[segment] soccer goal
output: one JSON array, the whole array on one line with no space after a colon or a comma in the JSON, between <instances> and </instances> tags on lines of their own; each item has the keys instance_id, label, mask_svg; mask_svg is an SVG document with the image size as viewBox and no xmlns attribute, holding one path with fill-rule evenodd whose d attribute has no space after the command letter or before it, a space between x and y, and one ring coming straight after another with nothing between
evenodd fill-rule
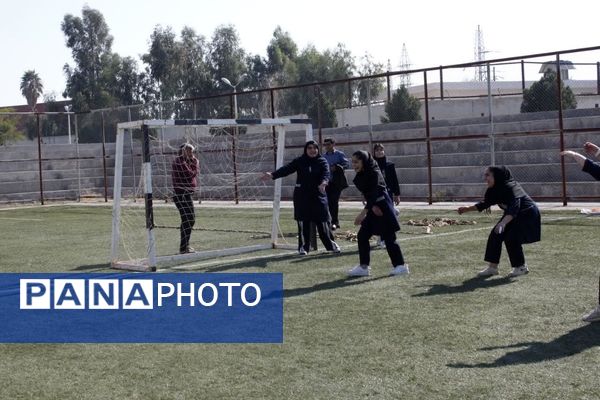
<instances>
[{"instance_id":1,"label":"soccer goal","mask_svg":"<svg viewBox=\"0 0 600 400\"><path fill-rule=\"evenodd\" d=\"M192 120L142 120L118 124L115 153L111 255L112 268L140 271L155 271L157 266L190 262L197 260L276 248L297 248L285 240L296 233L283 233L280 224L280 203L282 195L282 180L263 182L262 173L283 166L286 149L286 130L289 143L297 142L298 152L304 142L313 138L311 120L277 118L245 120L224 119ZM190 243L197 251L182 254L179 247L180 228L183 218L173 200L172 166L183 142L194 146L194 154L199 161L198 186L192 198L196 214L204 210L211 210L197 217L192 230ZM291 196L292 182L288 179L284 183L287 196ZM252 213L253 218L246 218L248 208L262 209ZM245 212L245 218L235 218Z\"/></svg>"}]
</instances>

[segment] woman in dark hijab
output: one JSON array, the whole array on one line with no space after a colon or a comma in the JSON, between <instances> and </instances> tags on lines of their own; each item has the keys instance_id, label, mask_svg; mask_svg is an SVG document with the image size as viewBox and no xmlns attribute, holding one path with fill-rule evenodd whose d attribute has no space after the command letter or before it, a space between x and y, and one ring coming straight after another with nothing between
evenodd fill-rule
<instances>
[{"instance_id":1,"label":"woman in dark hijab","mask_svg":"<svg viewBox=\"0 0 600 400\"><path fill-rule=\"evenodd\" d=\"M484 175L488 188L485 193L484 200L472 206L466 207L459 207L457 211L461 214L471 211L479 211L488 210L493 205L498 205L505 213L489 234L484 260L488 263L488 267L478 273L478 277L487 277L498 274L498 266L501 254L502 245L504 241L512 268L509 276L514 277L526 274L530 271L525 261L522 244L532 243L540 241L541 235L541 219L539 211L535 203L515 180L509 169L503 166L491 166L486 169Z\"/></svg>"},{"instance_id":2,"label":"woman in dark hijab","mask_svg":"<svg viewBox=\"0 0 600 400\"><path fill-rule=\"evenodd\" d=\"M318 144L311 140L305 143L303 155L296 158L286 165L271 173L267 171L264 175L264 179L276 179L284 177L296 172L297 176L295 188L293 195L294 211L294 217L298 225L298 254L307 255L310 249L310 223L315 223L322 242L326 249L336 253L340 252L339 246L332 240L333 236L331 232L330 217L326 192L326 187L330 178L329 167L327 161L319 152Z\"/></svg>"},{"instance_id":3,"label":"woman in dark hijab","mask_svg":"<svg viewBox=\"0 0 600 400\"><path fill-rule=\"evenodd\" d=\"M400 228L391 198L388 193L384 179L377 164L371 155L364 151L356 151L352 157L352 165L356 173L353 183L363 195L366 203L365 207L355 220L355 225L361 225L357 236L358 242L360 264L348 271L349 276L368 276L370 272L370 248L369 239L374 235L380 235L386 244L386 248L392 264L391 275L405 275L409 273L409 269L405 262L399 245L396 240L396 233Z\"/></svg>"}]
</instances>

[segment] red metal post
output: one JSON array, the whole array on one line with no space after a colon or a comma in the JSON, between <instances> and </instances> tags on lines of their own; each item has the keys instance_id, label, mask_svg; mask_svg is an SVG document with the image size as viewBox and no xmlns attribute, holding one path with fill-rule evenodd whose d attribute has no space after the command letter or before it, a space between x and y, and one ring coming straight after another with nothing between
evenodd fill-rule
<instances>
[{"instance_id":1,"label":"red metal post","mask_svg":"<svg viewBox=\"0 0 600 400\"><path fill-rule=\"evenodd\" d=\"M443 66L440 66L439 69L440 87L440 99L443 100L444 100L444 94L443 75Z\"/></svg>"},{"instance_id":2,"label":"red metal post","mask_svg":"<svg viewBox=\"0 0 600 400\"><path fill-rule=\"evenodd\" d=\"M274 169L277 168L277 141L276 130L274 126L272 126L272 139L273 147L274 165ZM275 118L274 92L271 88L270 93L271 117L271 118Z\"/></svg>"},{"instance_id":3,"label":"red metal post","mask_svg":"<svg viewBox=\"0 0 600 400\"><path fill-rule=\"evenodd\" d=\"M109 201L108 200L108 188L107 175L106 156L105 141L106 143L105 128L105 123L104 112L101 112L102 130L102 158L103 164L104 186L104 194L105 202Z\"/></svg>"},{"instance_id":4,"label":"red metal post","mask_svg":"<svg viewBox=\"0 0 600 400\"><path fill-rule=\"evenodd\" d=\"M349 81L347 81L348 102L348 108L352 108L352 101L353 97L352 92L352 87L350 79Z\"/></svg>"},{"instance_id":5,"label":"red metal post","mask_svg":"<svg viewBox=\"0 0 600 400\"><path fill-rule=\"evenodd\" d=\"M526 89L525 72L525 65L524 60L521 60L520 65L521 63L521 74L522 90L524 93L525 87Z\"/></svg>"},{"instance_id":6,"label":"red metal post","mask_svg":"<svg viewBox=\"0 0 600 400\"><path fill-rule=\"evenodd\" d=\"M236 125L232 133L232 156L233 166L234 188L234 196L235 204L239 204L239 193L237 171L237 157L236 138L238 130ZM234 98L235 94L230 95L230 112L231 118L235 118L236 111L234 108Z\"/></svg>"},{"instance_id":7,"label":"red metal post","mask_svg":"<svg viewBox=\"0 0 600 400\"><path fill-rule=\"evenodd\" d=\"M564 125L563 116L562 93L562 84L560 68L560 53L556 53L557 87L559 128L560 136L560 152L564 151ZM567 206L566 181L565 162L564 157L560 157L561 163L562 189L562 194L563 206Z\"/></svg>"},{"instance_id":8,"label":"red metal post","mask_svg":"<svg viewBox=\"0 0 600 400\"><path fill-rule=\"evenodd\" d=\"M40 198L40 200L42 205L44 205L43 179L42 161L41 146L41 134L40 115L36 113L37 134L38 144L38 153L39 175Z\"/></svg>"},{"instance_id":9,"label":"red metal post","mask_svg":"<svg viewBox=\"0 0 600 400\"><path fill-rule=\"evenodd\" d=\"M428 203L431 205L433 201L432 184L432 160L431 147L430 128L429 119L428 94L427 71L424 71L424 93L425 115L426 140L427 152L428 181Z\"/></svg>"},{"instance_id":10,"label":"red metal post","mask_svg":"<svg viewBox=\"0 0 600 400\"><path fill-rule=\"evenodd\" d=\"M387 102L390 103L391 101L391 85L389 71L386 77L387 83ZM370 80L367 79L367 83L369 84Z\"/></svg>"}]
</instances>

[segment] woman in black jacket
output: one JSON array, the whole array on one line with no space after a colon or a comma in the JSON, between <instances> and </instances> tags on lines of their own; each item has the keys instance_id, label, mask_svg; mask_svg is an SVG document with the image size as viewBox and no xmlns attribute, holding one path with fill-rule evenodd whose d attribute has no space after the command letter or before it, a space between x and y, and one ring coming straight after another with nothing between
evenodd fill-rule
<instances>
[{"instance_id":1,"label":"woman in black jacket","mask_svg":"<svg viewBox=\"0 0 600 400\"><path fill-rule=\"evenodd\" d=\"M588 173L597 180L600 181L600 163L592 160L582 155L572 151L564 151L559 154L564 156L568 156L572 158L577 162L584 172ZM590 156L600 159L600 147L590 142L586 142L583 147L585 152ZM582 319L587 322L600 322L600 297L599 299L599 303L596 308L585 315Z\"/></svg>"},{"instance_id":2,"label":"woman in black jacket","mask_svg":"<svg viewBox=\"0 0 600 400\"><path fill-rule=\"evenodd\" d=\"M293 197L294 211L294 217L298 225L298 254L303 255L309 254L310 246L310 223L315 223L320 237L323 244L328 251L339 253L341 249L332 239L330 223L331 219L328 208L328 202L326 194L326 187L330 178L329 166L325 158L320 154L317 143L311 140L305 143L303 155L296 158L286 165L271 173L267 172L263 175L265 179L276 179L284 177L296 172L297 176Z\"/></svg>"},{"instance_id":3,"label":"woman in black jacket","mask_svg":"<svg viewBox=\"0 0 600 400\"><path fill-rule=\"evenodd\" d=\"M370 246L369 239L374 235L380 235L385 242L387 251L392 263L391 275L405 275L409 273L409 266L405 264L402 252L396 238L396 233L400 228L391 199L389 195L382 175L377 164L370 154L364 151L356 151L352 157L352 165L356 173L353 181L358 190L363 194L366 204L364 210L355 218L355 225L361 225L357 236L360 264L348 271L349 276L368 276L370 272Z\"/></svg>"},{"instance_id":4,"label":"woman in black jacket","mask_svg":"<svg viewBox=\"0 0 600 400\"><path fill-rule=\"evenodd\" d=\"M502 217L491 231L488 240L484 260L488 263L488 267L478 273L478 277L487 277L498 274L498 267L503 241L506 247L512 269L509 276L514 277L526 274L530 271L525 261L522 245L541 241L541 218L538 207L522 188L519 183L515 181L509 169L503 166L491 166L486 169L484 175L488 188L485 193L484 200L472 206L458 208L459 215L469 211L479 211L488 210L493 205L498 205L504 212Z\"/></svg>"}]
</instances>

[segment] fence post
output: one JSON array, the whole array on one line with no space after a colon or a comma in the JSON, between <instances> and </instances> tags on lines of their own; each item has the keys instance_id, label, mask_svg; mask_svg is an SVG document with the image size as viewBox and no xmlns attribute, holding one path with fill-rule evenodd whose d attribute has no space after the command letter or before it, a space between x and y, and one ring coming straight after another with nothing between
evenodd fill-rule
<instances>
[{"instance_id":1,"label":"fence post","mask_svg":"<svg viewBox=\"0 0 600 400\"><path fill-rule=\"evenodd\" d=\"M597 69L597 94L600 95L600 62L598 62L596 63Z\"/></svg>"},{"instance_id":2,"label":"fence post","mask_svg":"<svg viewBox=\"0 0 600 400\"><path fill-rule=\"evenodd\" d=\"M391 86L390 77L390 73L388 70L386 78L387 82L387 102L390 103L391 101ZM369 83L370 83L370 81L368 80ZM370 88L370 84L369 84L369 86Z\"/></svg>"},{"instance_id":3,"label":"fence post","mask_svg":"<svg viewBox=\"0 0 600 400\"><path fill-rule=\"evenodd\" d=\"M372 120L371 122L372 116L372 109L371 105L372 99L371 100L370 80L368 79L366 80L367 84L367 103L368 119L369 141L369 150L370 154L372 151L373 141ZM388 98L388 102L390 101Z\"/></svg>"},{"instance_id":4,"label":"fence post","mask_svg":"<svg viewBox=\"0 0 600 400\"><path fill-rule=\"evenodd\" d=\"M41 132L40 117L39 113L36 113L37 136L38 142L38 155L39 177L40 199L42 205L44 205L43 181L43 175L42 165L41 142Z\"/></svg>"},{"instance_id":5,"label":"fence post","mask_svg":"<svg viewBox=\"0 0 600 400\"><path fill-rule=\"evenodd\" d=\"M564 151L564 124L563 117L562 94L562 83L560 69L560 53L556 53L557 87L559 128L560 138L560 152ZM564 157L560 157L561 163L562 189L562 196L563 206L567 206L566 187L566 181L565 162Z\"/></svg>"},{"instance_id":6,"label":"fence post","mask_svg":"<svg viewBox=\"0 0 600 400\"><path fill-rule=\"evenodd\" d=\"M521 76L522 90L524 93L525 87L526 89L525 72L525 65L524 60L522 60L520 61L521 67Z\"/></svg>"},{"instance_id":7,"label":"fence post","mask_svg":"<svg viewBox=\"0 0 600 400\"><path fill-rule=\"evenodd\" d=\"M490 165L496 165L495 156L495 146L494 131L493 110L491 88L490 62L486 64L487 79L488 101L488 109L490 129Z\"/></svg>"},{"instance_id":8,"label":"fence post","mask_svg":"<svg viewBox=\"0 0 600 400\"><path fill-rule=\"evenodd\" d=\"M429 101L428 94L427 71L424 71L424 92L425 114L426 141L427 151L427 157L428 179L428 203L431 205L433 201L432 184L432 156L431 152L430 131L429 114L428 99Z\"/></svg>"},{"instance_id":9,"label":"fence post","mask_svg":"<svg viewBox=\"0 0 600 400\"><path fill-rule=\"evenodd\" d=\"M75 137L75 141L77 161L78 186L78 202L81 202L81 169L80 152L79 145L78 122L78 115L74 113L74 123Z\"/></svg>"},{"instance_id":10,"label":"fence post","mask_svg":"<svg viewBox=\"0 0 600 400\"><path fill-rule=\"evenodd\" d=\"M347 83L348 99L348 108L352 108L352 89L351 82L350 79Z\"/></svg>"},{"instance_id":11,"label":"fence post","mask_svg":"<svg viewBox=\"0 0 600 400\"><path fill-rule=\"evenodd\" d=\"M105 126L105 120L104 113L102 110L101 114L102 130L102 161L103 165L104 185L104 194L105 202L108 202L108 192L107 177L106 156L105 141L106 143Z\"/></svg>"},{"instance_id":12,"label":"fence post","mask_svg":"<svg viewBox=\"0 0 600 400\"><path fill-rule=\"evenodd\" d=\"M440 87L440 99L443 100L444 100L444 93L443 74L443 66L440 66L439 69Z\"/></svg>"},{"instance_id":13,"label":"fence post","mask_svg":"<svg viewBox=\"0 0 600 400\"><path fill-rule=\"evenodd\" d=\"M237 160L236 137L238 129L237 125L233 127L232 138L232 156L233 166L234 188L234 198L235 204L239 204L239 193L237 173ZM234 99L235 93L230 96L230 117L235 120L237 115L237 111L235 108L235 103Z\"/></svg>"},{"instance_id":14,"label":"fence post","mask_svg":"<svg viewBox=\"0 0 600 400\"><path fill-rule=\"evenodd\" d=\"M274 169L278 168L277 167L277 135L275 126L272 126L272 139L273 145L274 165ZM271 118L275 118L274 92L274 91L275 90L271 89L270 90L270 98L271 114Z\"/></svg>"},{"instance_id":15,"label":"fence post","mask_svg":"<svg viewBox=\"0 0 600 400\"><path fill-rule=\"evenodd\" d=\"M317 104L317 111L318 133L318 140L319 146L322 146L322 105L321 90L320 86L316 86Z\"/></svg>"}]
</instances>

